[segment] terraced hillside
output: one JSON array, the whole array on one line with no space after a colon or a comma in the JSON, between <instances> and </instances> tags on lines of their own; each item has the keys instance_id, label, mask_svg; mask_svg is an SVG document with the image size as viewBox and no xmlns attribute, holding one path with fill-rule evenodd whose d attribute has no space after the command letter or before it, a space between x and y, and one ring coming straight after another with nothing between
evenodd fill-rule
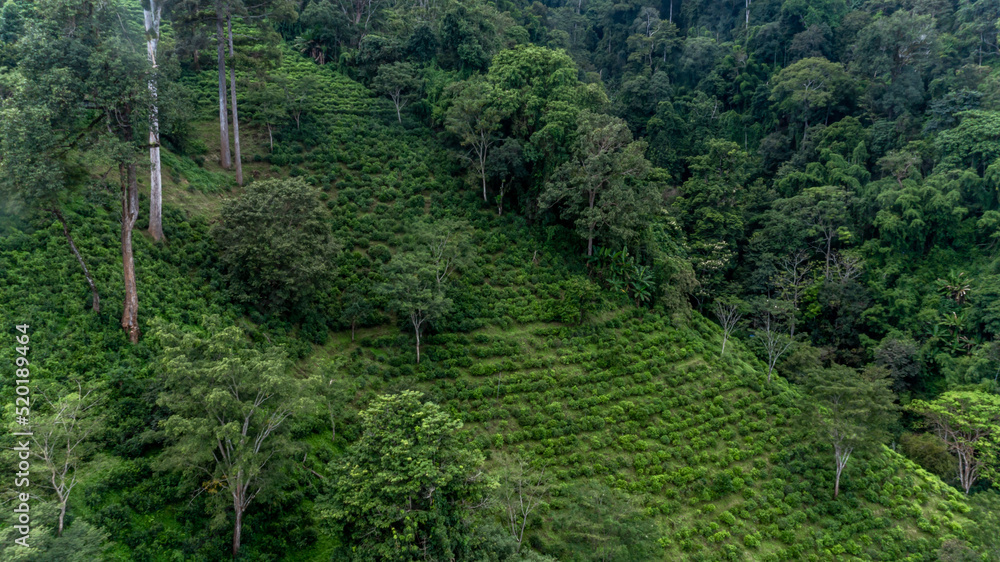
<instances>
[{"instance_id":1,"label":"terraced hillside","mask_svg":"<svg viewBox=\"0 0 1000 562\"><path fill-rule=\"evenodd\" d=\"M313 367L330 364L328 352L351 358L341 369L347 377L374 376L387 380L385 389L419 388L460 415L480 446L490 452L520 451L540 467L548 467L559 481L551 501L553 513L568 506L559 495L589 479L626 492L654 521L662 559L869 560L933 559L944 536L961 535L968 507L959 493L888 448L878 455L853 460L845 476L840 499L832 501L833 456L802 441L806 433L794 423L801 401L782 379L768 385L757 360L740 347L723 359L716 356L722 340L717 328L700 316L680 329L656 314L626 308L611 319L578 326L539 323L435 336L427 349L428 361L415 368L397 350L409 342L395 335L361 337L356 347L341 339L313 357ZM551 512L533 530L540 548L561 552Z\"/></svg>"},{"instance_id":2,"label":"terraced hillside","mask_svg":"<svg viewBox=\"0 0 1000 562\"><path fill-rule=\"evenodd\" d=\"M570 259L576 241L563 228L526 224L523 218L482 207L459 162L422 124L397 125L391 108L356 82L287 52L282 67L292 79L306 75L324 84L325 98L268 154L260 124L248 123L248 156L261 176L303 176L323 190L334 233L345 249L338 259L337 289L379 282L379 268L410 242L407 225L418 218L467 220L477 252L473 265L462 271L454 293L455 309L429 336L423 361L415 365L411 334L384 315L360 330L355 344L340 317L339 293L331 295L310 315L289 322L242 312L227 302L208 230L217 206L199 204L199 192L228 193L210 184L217 166L175 154L163 158L174 187L191 186L184 194L174 193L164 219L167 247L136 240L142 323L155 316L193 326L202 312L217 312L246 329L256 339L286 346L302 371L321 371L350 390L332 445L326 419L302 420L295 432L309 450L286 484L291 493L248 514L246 549L264 559L326 560L330 544L310 512L318 487L316 477L356 434L352 413L377 393L415 387L462 419L476 444L489 453L518 453L556 478L545 508L530 522L528 542L542 552L570 561L587 545L587 530L562 527L560 516L594 485L621 491L627 505L649 523L656 550L636 560L933 560L945 539L964 536L968 506L958 493L892 450L850 460L839 500L832 501L833 458L795 420L803 402L781 377L767 384L759 361L737 341L721 358L719 330L704 317L637 308L607 291L582 316L577 291L587 283L584 262ZM89 257L107 304L99 316L85 311L88 293L55 223L5 221L0 239L0 301L19 304L0 313L4 325L24 319L48 328L38 339L37 359L51 377L83 375L108 382L117 406L111 423L120 434L100 468L83 481L78 515L108 533L118 560L212 559L225 550L226 535L208 524L207 498L177 491L178 478L153 469L162 444L148 432L163 417L145 390L154 348L124 346L115 320L121 311L120 258L115 252L116 202L104 190L77 200L68 214L82 252ZM200 96L199 110L210 111L212 72L188 77ZM297 547L293 556L257 537L282 536ZM211 147L211 127L198 127Z\"/></svg>"}]
</instances>

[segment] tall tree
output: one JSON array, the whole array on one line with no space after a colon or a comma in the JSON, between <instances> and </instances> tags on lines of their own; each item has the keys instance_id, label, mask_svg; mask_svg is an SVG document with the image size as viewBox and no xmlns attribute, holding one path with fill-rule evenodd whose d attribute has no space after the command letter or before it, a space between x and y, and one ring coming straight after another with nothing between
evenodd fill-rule
<instances>
[{"instance_id":1,"label":"tall tree","mask_svg":"<svg viewBox=\"0 0 1000 562\"><path fill-rule=\"evenodd\" d=\"M91 57L91 103L102 109L108 130L112 133L105 145L105 157L118 166L121 191L121 246L125 295L121 324L132 343L137 343L140 333L138 318L138 296L133 247L133 231L139 215L137 169L140 143L136 133L143 120L143 111L149 107L148 89L146 85L148 78L148 64L131 49L127 38L110 38L103 49L97 50Z\"/></svg>"},{"instance_id":2,"label":"tall tree","mask_svg":"<svg viewBox=\"0 0 1000 562\"><path fill-rule=\"evenodd\" d=\"M240 140L238 113L238 107L236 91L236 57L234 49L232 26L232 21L233 13L228 13L226 19L230 65L230 104L231 108L234 149L236 180L238 185L243 186L243 177Z\"/></svg>"},{"instance_id":3,"label":"tall tree","mask_svg":"<svg viewBox=\"0 0 1000 562\"><path fill-rule=\"evenodd\" d=\"M477 173L481 181L483 199L487 202L487 165L491 150L499 138L498 134L505 114L497 102L495 88L485 80L477 77L458 85L445 115L444 123L446 130L457 137L462 146L469 147L477 167Z\"/></svg>"},{"instance_id":4,"label":"tall tree","mask_svg":"<svg viewBox=\"0 0 1000 562\"><path fill-rule=\"evenodd\" d=\"M604 234L620 243L633 237L655 204L657 194L655 184L645 181L651 166L644 156L646 145L645 141L634 141L630 130L622 119L586 111L580 114L576 143L571 160L560 166L546 184L538 202L542 208L549 208L561 203L561 214L574 220L577 233L587 241L587 256L593 255L594 238Z\"/></svg>"},{"instance_id":5,"label":"tall tree","mask_svg":"<svg viewBox=\"0 0 1000 562\"><path fill-rule=\"evenodd\" d=\"M240 197L227 202L222 209L219 222L211 232L220 249L220 260L224 267L229 292L234 300L250 305L265 313L304 312L315 296L327 290L332 277L331 262L338 248L331 234L326 210L319 200L318 191L300 178L264 180L250 184Z\"/></svg>"},{"instance_id":6,"label":"tall tree","mask_svg":"<svg viewBox=\"0 0 1000 562\"><path fill-rule=\"evenodd\" d=\"M290 0L262 0L250 3L240 0L178 0L174 12L178 15L176 23L187 43L196 43L205 28L214 25L217 52L220 141L220 164L226 170L232 166L227 108L233 107L234 148L239 149L238 114L235 93L235 50L233 46L232 19L237 16L244 22L255 22L265 26L282 21L294 12ZM227 45L231 67L229 97L226 91L226 73ZM237 181L242 182L242 166L237 153Z\"/></svg>"},{"instance_id":7,"label":"tall tree","mask_svg":"<svg viewBox=\"0 0 1000 562\"><path fill-rule=\"evenodd\" d=\"M773 79L771 101L775 103L775 111L794 117L802 121L804 134L809 128L810 121L821 116L827 121L833 108L846 96L850 80L842 65L820 57L813 57L800 60L781 70Z\"/></svg>"},{"instance_id":8,"label":"tall tree","mask_svg":"<svg viewBox=\"0 0 1000 562\"><path fill-rule=\"evenodd\" d=\"M132 245L132 234L138 215L138 186L136 175L139 151L143 146L136 133L148 122L149 92L147 87L150 71L147 61L131 47L137 42L138 29L123 24L115 4L99 2L67 2L56 9L46 11L32 34L26 39L19 69L26 77L47 89L51 80L57 80L53 85L63 90L60 105L68 109L73 120L62 123L71 134L56 155L61 158L84 140L89 140L96 156L118 168L122 207L121 224L121 246L125 292L121 324L134 344L139 338L137 285ZM78 53L73 57L61 56L66 52Z\"/></svg>"},{"instance_id":9,"label":"tall tree","mask_svg":"<svg viewBox=\"0 0 1000 562\"><path fill-rule=\"evenodd\" d=\"M1000 396L977 391L948 391L933 401L915 400L907 408L924 416L925 422L947 445L949 450L958 457L957 470L958 479L966 495L979 479L987 477L995 486L1000 487Z\"/></svg>"},{"instance_id":10,"label":"tall tree","mask_svg":"<svg viewBox=\"0 0 1000 562\"><path fill-rule=\"evenodd\" d=\"M43 399L47 405L47 411L32 413L32 440L34 444L32 454L39 460L46 478L46 484L55 494L58 512L57 536L62 536L65 525L65 518L70 496L79 481L79 472L85 460L94 450L94 441L103 424L103 418L99 408L103 400L101 393L92 388L85 388L81 381L76 381L75 388L70 387L57 398L51 398L42 393Z\"/></svg>"},{"instance_id":11,"label":"tall tree","mask_svg":"<svg viewBox=\"0 0 1000 562\"><path fill-rule=\"evenodd\" d=\"M228 124L227 97L225 79L225 54L224 23L226 19L226 9L228 2L218 0L215 4L216 40L217 44L218 88L220 135L220 165L225 169L229 169L231 165L230 141Z\"/></svg>"},{"instance_id":12,"label":"tall tree","mask_svg":"<svg viewBox=\"0 0 1000 562\"><path fill-rule=\"evenodd\" d=\"M803 383L809 401L802 407L805 422L816 431L821 441L832 447L835 466L834 500L839 496L841 476L850 458L856 451L875 448L884 443L888 436L888 429L896 416L894 398L889 388L891 381L887 379L888 372L882 369L866 371L863 375L848 366L834 365L829 368L810 371L803 376Z\"/></svg>"},{"instance_id":13,"label":"tall tree","mask_svg":"<svg viewBox=\"0 0 1000 562\"><path fill-rule=\"evenodd\" d=\"M446 284L454 271L468 265L471 261L471 249L465 232L469 227L464 222L442 221L438 223L424 223L414 226L414 234L418 241L414 248L398 252L382 269L386 281L378 289L389 299L391 307L399 314L408 318L416 336L416 363L420 362L421 335L427 326L443 318L452 308L453 302L446 294Z\"/></svg>"},{"instance_id":14,"label":"tall tree","mask_svg":"<svg viewBox=\"0 0 1000 562\"><path fill-rule=\"evenodd\" d=\"M158 102L157 85L158 75L157 52L160 36L160 28L163 9L165 0L146 0L143 4L144 23L147 49L147 54L152 70L148 83L151 100L149 126L150 175L150 207L149 232L155 241L163 240L162 219L162 188Z\"/></svg>"},{"instance_id":15,"label":"tall tree","mask_svg":"<svg viewBox=\"0 0 1000 562\"><path fill-rule=\"evenodd\" d=\"M61 200L71 186L67 180L68 164L65 157L68 150L80 140L81 135L91 134L91 130L74 128L68 125L84 117L84 111L76 104L58 101L72 99L78 94L64 84L44 79L30 70L29 79L20 69L0 75L0 87L5 93L0 101L0 193L9 204L17 204L35 211L51 213L61 224L70 249L80 266L91 292L91 307L94 312L100 312L100 297L97 287L84 258L76 245L63 212ZM90 125L96 126L96 118Z\"/></svg>"},{"instance_id":16,"label":"tall tree","mask_svg":"<svg viewBox=\"0 0 1000 562\"><path fill-rule=\"evenodd\" d=\"M397 62L380 66L372 85L375 91L390 98L395 106L398 122L401 123L401 111L414 97L420 87L420 81L412 64L403 62Z\"/></svg>"},{"instance_id":17,"label":"tall tree","mask_svg":"<svg viewBox=\"0 0 1000 562\"><path fill-rule=\"evenodd\" d=\"M169 441L168 452L161 457L164 468L181 469L202 476L202 486L217 486L227 490L234 515L232 554L235 559L241 547L243 516L253 501L272 481L293 445L284 435L288 428L288 420L298 412L310 409L313 379L301 380L288 373L288 360L282 350L272 347L263 351L250 347L247 337L237 326L226 327L219 317L207 316L202 319L202 329L194 332L171 325L158 324L153 334L163 347L157 363L165 387L156 402L170 410L170 416L161 426Z\"/></svg>"},{"instance_id":18,"label":"tall tree","mask_svg":"<svg viewBox=\"0 0 1000 562\"><path fill-rule=\"evenodd\" d=\"M435 403L425 402L422 393L408 390L398 394L377 396L360 414L360 437L342 457L332 463L327 496L319 501L320 518L339 530L344 554L349 560L464 560L471 554L469 516L471 510L485 505L491 482L481 468L484 456L459 431L463 424Z\"/></svg>"}]
</instances>

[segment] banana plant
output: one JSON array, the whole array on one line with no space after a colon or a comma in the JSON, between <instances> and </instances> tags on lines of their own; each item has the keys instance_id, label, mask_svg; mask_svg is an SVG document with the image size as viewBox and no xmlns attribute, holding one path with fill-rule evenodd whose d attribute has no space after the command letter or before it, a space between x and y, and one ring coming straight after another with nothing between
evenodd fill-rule
<instances>
[{"instance_id":1,"label":"banana plant","mask_svg":"<svg viewBox=\"0 0 1000 562\"><path fill-rule=\"evenodd\" d=\"M651 302L654 283L654 276L651 270L648 266L635 266L633 276L631 282L631 288L637 307Z\"/></svg>"}]
</instances>

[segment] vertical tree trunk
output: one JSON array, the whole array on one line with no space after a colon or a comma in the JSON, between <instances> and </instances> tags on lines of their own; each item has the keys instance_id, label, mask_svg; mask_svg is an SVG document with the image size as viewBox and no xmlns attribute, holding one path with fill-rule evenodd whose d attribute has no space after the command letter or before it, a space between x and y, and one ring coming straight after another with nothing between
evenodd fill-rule
<instances>
[{"instance_id":1,"label":"vertical tree trunk","mask_svg":"<svg viewBox=\"0 0 1000 562\"><path fill-rule=\"evenodd\" d=\"M157 67L156 56L159 34L162 5L157 5L156 0L149 0L149 8L143 10L147 44L147 55L153 70L151 77L148 83L152 101L150 117L149 144L151 169L149 232L155 241L163 241L162 220L162 182L158 119L157 84Z\"/></svg>"},{"instance_id":2,"label":"vertical tree trunk","mask_svg":"<svg viewBox=\"0 0 1000 562\"><path fill-rule=\"evenodd\" d=\"M64 232L72 252L83 269L84 274L92 293L92 309L95 313L100 311L100 300L97 288L82 256L75 245L74 241L68 229L67 223L61 213L58 209L52 209L51 211L57 219L62 224Z\"/></svg>"},{"instance_id":3,"label":"vertical tree trunk","mask_svg":"<svg viewBox=\"0 0 1000 562\"><path fill-rule=\"evenodd\" d=\"M136 178L136 163L119 164L122 187L122 230L121 237L125 291L124 308L121 324L128 334L131 343L137 343L140 332L137 320L138 303L132 243L132 232L138 217L138 186Z\"/></svg>"},{"instance_id":4,"label":"vertical tree trunk","mask_svg":"<svg viewBox=\"0 0 1000 562\"><path fill-rule=\"evenodd\" d=\"M355 340L355 333L356 321L352 321L351 324L351 338L352 344Z\"/></svg>"},{"instance_id":5,"label":"vertical tree trunk","mask_svg":"<svg viewBox=\"0 0 1000 562\"><path fill-rule=\"evenodd\" d=\"M420 359L420 338L421 326L423 323L423 319L418 318L418 313L415 311L411 311L411 322L414 327L416 338L416 361L419 365Z\"/></svg>"},{"instance_id":6,"label":"vertical tree trunk","mask_svg":"<svg viewBox=\"0 0 1000 562\"><path fill-rule=\"evenodd\" d=\"M480 157L480 171L482 186L484 202L488 202L486 187L485 170L485 155Z\"/></svg>"},{"instance_id":7,"label":"vertical tree trunk","mask_svg":"<svg viewBox=\"0 0 1000 562\"><path fill-rule=\"evenodd\" d=\"M833 499L837 499L839 495L839 485L842 473L851 455L853 447L843 447L839 444L834 444L835 452L836 471L835 480L835 486Z\"/></svg>"},{"instance_id":8,"label":"vertical tree trunk","mask_svg":"<svg viewBox=\"0 0 1000 562\"><path fill-rule=\"evenodd\" d=\"M225 40L223 28L223 16L221 12L217 14L218 71L219 79L219 104L220 126L220 141L221 145L220 158L220 164L225 169L229 169L231 165L230 156L229 138L227 112L227 104L225 82Z\"/></svg>"},{"instance_id":9,"label":"vertical tree trunk","mask_svg":"<svg viewBox=\"0 0 1000 562\"><path fill-rule=\"evenodd\" d=\"M237 184L243 186L243 179L240 144L237 103L235 71L235 55L233 43L231 15L227 19L229 53L230 59L230 100L232 111L232 124L234 139L234 152Z\"/></svg>"},{"instance_id":10,"label":"vertical tree trunk","mask_svg":"<svg viewBox=\"0 0 1000 562\"><path fill-rule=\"evenodd\" d=\"M593 256L593 242L595 225L592 222L589 226L588 235L588 239L587 256ZM595 207L596 197L596 190L591 189L589 193L588 209L590 212L590 217L593 217L593 212Z\"/></svg>"},{"instance_id":11,"label":"vertical tree trunk","mask_svg":"<svg viewBox=\"0 0 1000 562\"><path fill-rule=\"evenodd\" d=\"M58 520L57 537L61 537L64 529L65 514L67 509L67 503L65 499L64 501L60 502L60 508Z\"/></svg>"},{"instance_id":12,"label":"vertical tree trunk","mask_svg":"<svg viewBox=\"0 0 1000 562\"><path fill-rule=\"evenodd\" d=\"M233 552L233 558L236 558L241 545L241 532L243 511L237 506L236 506L232 548Z\"/></svg>"}]
</instances>

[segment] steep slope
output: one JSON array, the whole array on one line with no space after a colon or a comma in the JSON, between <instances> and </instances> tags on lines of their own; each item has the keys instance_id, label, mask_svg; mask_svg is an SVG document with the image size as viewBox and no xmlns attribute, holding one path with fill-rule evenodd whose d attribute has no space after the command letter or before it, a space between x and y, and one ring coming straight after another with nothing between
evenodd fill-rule
<instances>
[{"instance_id":1,"label":"steep slope","mask_svg":"<svg viewBox=\"0 0 1000 562\"><path fill-rule=\"evenodd\" d=\"M944 538L963 535L967 505L957 493L891 450L851 460L838 501L831 501L833 464L828 451L812 444L792 421L803 404L795 390L780 378L767 385L759 362L739 342L721 359L718 329L698 314L675 320L604 295L604 316L589 315L577 326L578 311L566 293L585 274L581 263L562 257L578 251L572 238L559 228L528 227L521 218L481 208L477 193L460 177L464 171L431 130L414 124L400 128L389 105L344 76L287 52L283 69L291 76L309 75L322 85L323 96L298 128L286 127L274 153L265 155L262 130L248 125L250 159L260 161L259 176L303 175L325 191L334 232L346 249L339 261L338 289L378 281L378 268L406 241L406 223L421 216L462 218L471 224L478 258L458 279L455 311L428 339L425 361L415 366L410 335L386 322L364 330L354 345L335 317L337 304L295 325L255 317L247 320L225 300L207 229L216 209L209 205L174 206L163 219L169 246L156 247L144 239L136 241L142 323L156 317L193 325L204 311L223 314L259 338L287 345L303 370L320 370L345 382L354 393L333 446L323 420L305 421L298 435L313 448L283 496L255 507L248 520L247 551L272 559L294 550L300 559L323 559L327 544L309 513L317 482L307 469L321 473L352 435L350 412L376 393L417 387L461 417L477 443L488 452L519 451L556 478L549 509L528 531L532 546L569 560L580 537L558 523L588 481L621 490L653 525L656 559L867 560L931 560ZM120 260L115 247L116 203L110 195L75 200L70 216L81 251L88 256L107 304L100 316L86 312L87 290L57 227L49 221L4 222L0 244L0 323L30 322L39 329L37 358L46 376L99 378L114 387L113 425L123 436L82 485L77 515L108 530L121 560L216 559L225 551L225 533L209 527L208 500L178 487L179 479L152 470L159 445L147 433L163 414L149 402L151 349L126 345L115 322L120 310ZM164 160L177 185L199 185L218 172L187 169L194 161L170 154ZM211 72L190 77L202 109L211 108ZM6 360L13 348L0 349Z\"/></svg>"}]
</instances>

